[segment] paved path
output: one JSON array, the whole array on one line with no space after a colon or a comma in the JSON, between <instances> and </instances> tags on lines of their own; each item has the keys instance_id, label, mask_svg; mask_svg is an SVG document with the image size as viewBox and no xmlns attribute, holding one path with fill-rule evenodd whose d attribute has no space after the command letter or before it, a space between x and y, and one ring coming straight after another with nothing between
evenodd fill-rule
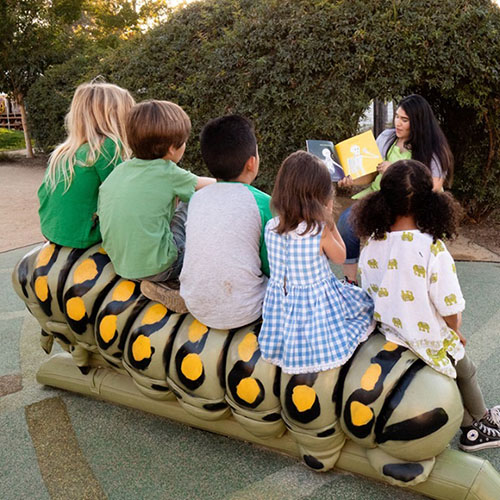
<instances>
[{"instance_id":1,"label":"paved path","mask_svg":"<svg viewBox=\"0 0 500 500\"><path fill-rule=\"evenodd\" d=\"M0 164L0 252L20 247L43 240L39 227L37 191L43 178L45 167L38 166L26 167L19 164Z\"/></svg>"}]
</instances>

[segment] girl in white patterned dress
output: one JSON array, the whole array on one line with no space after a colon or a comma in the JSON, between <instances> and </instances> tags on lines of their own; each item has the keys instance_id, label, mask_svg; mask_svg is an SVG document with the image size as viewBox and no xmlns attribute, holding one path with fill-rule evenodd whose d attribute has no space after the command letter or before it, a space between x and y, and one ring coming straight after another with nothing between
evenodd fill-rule
<instances>
[{"instance_id":1,"label":"girl in white patterned dress","mask_svg":"<svg viewBox=\"0 0 500 500\"><path fill-rule=\"evenodd\" d=\"M487 409L476 378L476 368L464 351L465 340L460 331L462 311L465 307L453 259L440 238L452 236L456 232L460 210L457 202L447 193L433 191L433 181L429 170L420 162L413 160L401 160L388 167L381 180L381 190L366 197L353 210L351 220L360 238L370 236L361 253L360 264L362 286L373 298L375 305L375 316L380 330L389 341L407 347L435 370L456 379L464 403L464 415L459 446L466 451L500 446L500 407Z\"/></svg>"},{"instance_id":2,"label":"girl in white patterned dress","mask_svg":"<svg viewBox=\"0 0 500 500\"><path fill-rule=\"evenodd\" d=\"M342 284L331 271L328 259L340 265L345 259L345 246L332 218L333 192L329 173L323 162L309 153L298 151L285 160L278 173L271 201L271 209L279 215L266 224L265 237L270 267L270 276L263 306L263 324L259 336L260 349L264 359L281 367L286 374L311 373L328 370L344 364L352 355L360 342L364 341L373 329L373 303L367 293L355 286Z\"/></svg>"}]
</instances>

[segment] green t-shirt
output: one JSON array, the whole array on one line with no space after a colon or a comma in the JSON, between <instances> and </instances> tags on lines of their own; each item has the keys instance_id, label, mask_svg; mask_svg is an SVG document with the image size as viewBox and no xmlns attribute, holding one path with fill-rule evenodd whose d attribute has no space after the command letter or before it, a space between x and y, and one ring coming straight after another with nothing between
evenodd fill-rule
<instances>
[{"instance_id":1,"label":"green t-shirt","mask_svg":"<svg viewBox=\"0 0 500 500\"><path fill-rule=\"evenodd\" d=\"M411 159L411 151L403 150L402 152L395 142L394 142L387 152L385 159L393 163L400 160L407 159ZM380 184L382 177L382 173L379 173L375 178L373 182L365 189L353 196L352 195L352 199L359 199L373 192L380 190Z\"/></svg>"},{"instance_id":2,"label":"green t-shirt","mask_svg":"<svg viewBox=\"0 0 500 500\"><path fill-rule=\"evenodd\" d=\"M121 158L113 159L116 153L116 144L108 137L103 143L100 153L95 163L89 166L85 166L89 149L88 144L84 144L75 152L76 161L72 183L66 191L63 177L61 173L57 174L57 184L55 189L52 193L47 185L48 170L38 191L38 195L40 203L39 214L42 234L50 241L59 245L77 248L87 248L100 241L101 237L98 219L96 215L99 186L113 170L116 165L121 162Z\"/></svg>"},{"instance_id":3,"label":"green t-shirt","mask_svg":"<svg viewBox=\"0 0 500 500\"><path fill-rule=\"evenodd\" d=\"M145 160L133 158L120 164L100 187L98 211L103 239L103 247L109 255L118 274L129 279L142 278L162 272L172 265L177 257L177 251L170 228L170 224L175 210L176 197L187 203L194 193L198 178L193 174L179 167L175 163L161 159Z\"/></svg>"}]
</instances>

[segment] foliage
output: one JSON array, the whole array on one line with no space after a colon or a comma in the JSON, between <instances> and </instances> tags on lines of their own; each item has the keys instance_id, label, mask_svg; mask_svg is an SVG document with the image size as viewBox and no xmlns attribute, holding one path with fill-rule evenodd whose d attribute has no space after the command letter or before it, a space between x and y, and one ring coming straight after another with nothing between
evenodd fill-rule
<instances>
[{"instance_id":1,"label":"foliage","mask_svg":"<svg viewBox=\"0 0 500 500\"><path fill-rule=\"evenodd\" d=\"M44 152L48 152L65 138L64 118L68 111L76 86L82 82L88 80L87 76L98 63L103 52L99 50L88 50L82 54L78 54L61 64L49 69L31 88L27 98L27 106L30 111L30 121L33 137L38 148ZM92 78L99 75L97 73L92 73Z\"/></svg>"},{"instance_id":2,"label":"foliage","mask_svg":"<svg viewBox=\"0 0 500 500\"><path fill-rule=\"evenodd\" d=\"M74 34L84 43L95 42L102 47L116 47L121 39L127 39L147 28L158 24L161 20L166 18L169 12L168 3L163 0L143 0L139 2L132 0L83 0L82 5L81 16L74 25Z\"/></svg>"},{"instance_id":3,"label":"foliage","mask_svg":"<svg viewBox=\"0 0 500 500\"><path fill-rule=\"evenodd\" d=\"M12 93L16 99L20 103L30 87L38 77L50 64L61 61L61 56L67 34L65 30L79 15L79 0L59 0L55 2L49 2L45 0L3 0L0 4L0 16L2 20L0 31L0 58L2 65L0 72L0 87L3 91Z\"/></svg>"},{"instance_id":4,"label":"foliage","mask_svg":"<svg viewBox=\"0 0 500 500\"><path fill-rule=\"evenodd\" d=\"M25 148L25 143L24 136L23 132L15 130L11 130L0 128L0 151L16 150L20 150Z\"/></svg>"},{"instance_id":5,"label":"foliage","mask_svg":"<svg viewBox=\"0 0 500 500\"><path fill-rule=\"evenodd\" d=\"M124 39L138 33L144 25L153 25L161 20L169 10L163 0L146 0L139 2L132 0L116 0L112 2L105 0L66 0L64 1L77 3L79 8L77 15L72 17L71 36L67 38L68 46L60 63L47 69L28 94L27 103L30 114L30 121L33 131L33 136L39 149L48 151L61 141L65 136L64 118L68 110L75 87L83 81L98 77L100 62L109 52L118 48ZM59 5L59 13L63 6Z\"/></svg>"},{"instance_id":6,"label":"foliage","mask_svg":"<svg viewBox=\"0 0 500 500\"><path fill-rule=\"evenodd\" d=\"M139 101L146 98L169 99L182 105L193 119L193 136L184 159L184 165L199 173L204 172L200 159L197 136L206 120L225 113L240 113L254 119L260 146L261 172L256 185L270 190L280 163L288 154L304 146L305 138L326 138L337 142L356 133L359 118L373 98L396 99L413 92L424 94L436 111L450 140L456 158L455 193L466 202L469 214L478 217L487 213L499 202L500 144L500 10L489 0L270 0L205 0L176 11L166 22L145 34L125 43L102 60L79 74L83 80L101 73L110 80L131 90ZM58 72L47 75L42 86L68 92ZM36 98L48 104L41 91Z\"/></svg>"}]
</instances>

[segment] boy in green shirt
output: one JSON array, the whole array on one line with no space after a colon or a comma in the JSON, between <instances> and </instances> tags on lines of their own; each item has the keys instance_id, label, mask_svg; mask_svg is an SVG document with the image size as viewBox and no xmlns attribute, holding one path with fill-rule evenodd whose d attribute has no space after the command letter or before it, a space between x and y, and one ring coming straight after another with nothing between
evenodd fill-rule
<instances>
[{"instance_id":1,"label":"boy in green shirt","mask_svg":"<svg viewBox=\"0 0 500 500\"><path fill-rule=\"evenodd\" d=\"M127 121L126 131L129 144L136 157L120 164L100 186L98 212L103 240L103 247L108 254L118 275L130 279L146 279L160 282L174 280L178 277L182 266L185 232L184 225L187 213L187 205L181 202L176 209L176 201L187 202L197 189L215 182L215 179L197 176L177 166L183 155L191 127L190 119L181 107L171 102L150 100L133 106Z\"/></svg>"}]
</instances>

